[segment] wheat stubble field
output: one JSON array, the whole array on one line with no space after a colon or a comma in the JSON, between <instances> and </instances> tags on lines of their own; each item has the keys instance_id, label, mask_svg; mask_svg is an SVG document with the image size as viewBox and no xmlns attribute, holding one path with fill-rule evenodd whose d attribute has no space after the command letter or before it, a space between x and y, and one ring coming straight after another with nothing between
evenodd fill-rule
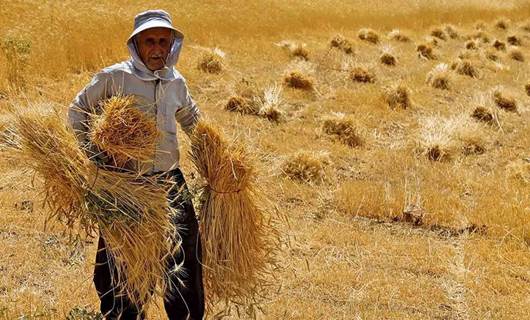
<instances>
[{"instance_id":1,"label":"wheat stubble field","mask_svg":"<svg viewBox=\"0 0 530 320\"><path fill-rule=\"evenodd\" d=\"M376 2L324 0L303 3L299 1L114 1L90 3L74 0L53 2L27 1L2 1L0 11L0 128L4 133L10 122L9 108L64 108L100 68L127 58L125 43L137 11L160 7L170 12L187 39L178 65L203 113L233 138L243 140L259 160L261 178L280 224L281 240L274 280L258 318L269 319L525 319L530 313L530 7L529 1L446 1L438 2L397 0ZM93 239L71 240L58 223L45 226L46 210L42 208L39 181L28 175L22 166L4 161L0 162L0 319L93 319L99 303L91 280L96 243ZM181 132L183 170L192 189L200 184L186 154L190 144ZM163 307L149 309L151 319L163 319ZM228 318L238 318L235 311Z\"/></svg>"}]
</instances>

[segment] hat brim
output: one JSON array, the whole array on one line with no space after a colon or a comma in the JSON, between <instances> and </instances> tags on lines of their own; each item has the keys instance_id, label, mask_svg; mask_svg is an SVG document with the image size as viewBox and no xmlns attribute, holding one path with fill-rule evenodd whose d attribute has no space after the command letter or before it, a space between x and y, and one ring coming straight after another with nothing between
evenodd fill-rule
<instances>
[{"instance_id":1,"label":"hat brim","mask_svg":"<svg viewBox=\"0 0 530 320\"><path fill-rule=\"evenodd\" d=\"M166 28L172 30L175 34L177 38L181 38L181 40L184 36L183 33L175 28L169 23L167 21L156 19L154 19L143 24L134 30L130 36L129 36L128 40L130 40L135 36L145 30L153 28Z\"/></svg>"}]
</instances>

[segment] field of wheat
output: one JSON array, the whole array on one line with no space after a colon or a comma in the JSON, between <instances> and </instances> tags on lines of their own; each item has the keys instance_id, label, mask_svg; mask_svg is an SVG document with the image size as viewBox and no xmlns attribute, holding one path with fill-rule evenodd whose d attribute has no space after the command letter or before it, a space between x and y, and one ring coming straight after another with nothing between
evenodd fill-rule
<instances>
[{"instance_id":1,"label":"field of wheat","mask_svg":"<svg viewBox=\"0 0 530 320\"><path fill-rule=\"evenodd\" d=\"M232 138L242 140L258 160L260 179L280 232L277 269L270 276L273 281L255 316L260 319L524 319L530 314L530 2L522 0L498 1L423 1L419 0L363 1L318 0L305 3L298 1L101 1L96 2L16 0L2 3L0 10L0 146L7 144L13 109L42 108L65 110L75 95L99 69L127 58L126 42L136 12L159 7L171 13L175 25L187 36L178 66L202 112ZM97 240L70 238L60 223L45 223L47 212L42 206L42 185L19 164L0 160L0 319L97 319L98 299L91 280ZM188 155L189 143L182 134L182 167L192 191L201 186ZM249 318L246 306L234 306L227 318ZM149 309L150 319L165 319L162 304Z\"/></svg>"}]
</instances>

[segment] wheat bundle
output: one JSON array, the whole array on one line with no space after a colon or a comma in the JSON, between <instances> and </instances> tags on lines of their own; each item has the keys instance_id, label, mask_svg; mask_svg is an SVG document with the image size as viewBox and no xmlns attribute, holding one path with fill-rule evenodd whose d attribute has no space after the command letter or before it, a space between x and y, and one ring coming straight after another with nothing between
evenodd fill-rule
<instances>
[{"instance_id":1,"label":"wheat bundle","mask_svg":"<svg viewBox=\"0 0 530 320\"><path fill-rule=\"evenodd\" d=\"M206 180L207 186L202 190L200 216L205 269L204 280L208 301L220 300L226 303L231 302L246 304L252 303L267 282L265 276L270 265L273 251L275 231L270 224L266 222L261 203L262 198L256 184L256 172L249 155L242 146L226 142L217 129L202 120L196 127L192 138L191 159L200 175Z\"/></svg>"},{"instance_id":2,"label":"wheat bundle","mask_svg":"<svg viewBox=\"0 0 530 320\"><path fill-rule=\"evenodd\" d=\"M123 167L129 160L134 159L140 161L146 161L153 159L153 155L155 151L157 140L160 135L155 121L146 117L142 111L135 107L136 102L133 96L124 96L118 95L105 100L101 105L101 113L91 115L91 123L89 135L91 142L108 155L117 167Z\"/></svg>"},{"instance_id":3,"label":"wheat bundle","mask_svg":"<svg viewBox=\"0 0 530 320\"><path fill-rule=\"evenodd\" d=\"M174 253L178 247L175 226L169 221L176 213L168 207L166 196L167 185L157 184L154 179L142 178L125 174L98 169L88 158L80 147L74 134L58 113L43 114L37 105L34 111L16 114L13 126L13 137L7 152L9 157L33 172L42 180L45 194L44 203L51 211L48 220L55 219L65 224L71 231L77 228L83 228L90 233L98 228L105 240L112 257L111 261L117 270L114 281L121 293L129 295L133 302L143 304L148 302L158 283L163 290L166 283L167 272L165 265L165 257Z\"/></svg>"}]
</instances>

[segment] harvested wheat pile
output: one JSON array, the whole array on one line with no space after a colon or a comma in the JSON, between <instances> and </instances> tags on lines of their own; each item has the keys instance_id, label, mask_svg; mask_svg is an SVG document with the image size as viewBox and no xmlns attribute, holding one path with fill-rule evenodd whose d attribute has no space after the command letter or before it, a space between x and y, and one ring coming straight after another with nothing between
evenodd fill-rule
<instances>
[{"instance_id":1,"label":"harvested wheat pile","mask_svg":"<svg viewBox=\"0 0 530 320\"><path fill-rule=\"evenodd\" d=\"M411 41L410 37L398 29L394 29L388 34L388 38L391 40L402 42L409 42Z\"/></svg>"},{"instance_id":2,"label":"harvested wheat pile","mask_svg":"<svg viewBox=\"0 0 530 320\"><path fill-rule=\"evenodd\" d=\"M343 36L339 34L338 34L331 39L330 43L330 47L332 48L336 48L342 51L347 54L352 54L354 53L353 44L347 39Z\"/></svg>"},{"instance_id":3,"label":"harvested wheat pile","mask_svg":"<svg viewBox=\"0 0 530 320\"><path fill-rule=\"evenodd\" d=\"M469 50L477 50L478 48L478 44L476 40L469 40L465 42L465 48Z\"/></svg>"},{"instance_id":4,"label":"harvested wheat pile","mask_svg":"<svg viewBox=\"0 0 530 320\"><path fill-rule=\"evenodd\" d=\"M523 53L519 48L515 47L510 47L508 51L508 56L512 59L519 62L523 62L525 61L525 57Z\"/></svg>"},{"instance_id":5,"label":"harvested wheat pile","mask_svg":"<svg viewBox=\"0 0 530 320\"><path fill-rule=\"evenodd\" d=\"M515 99L511 94L504 92L502 88L496 88L493 92L493 100L496 105L500 108L506 111L511 112L516 112L517 110L517 103Z\"/></svg>"},{"instance_id":6,"label":"harvested wheat pile","mask_svg":"<svg viewBox=\"0 0 530 320\"><path fill-rule=\"evenodd\" d=\"M479 73L478 69L475 65L475 64L468 60L464 60L460 59L451 64L451 69L453 69L458 74L468 76L472 78L477 78L479 77Z\"/></svg>"},{"instance_id":7,"label":"harvested wheat pile","mask_svg":"<svg viewBox=\"0 0 530 320\"><path fill-rule=\"evenodd\" d=\"M89 138L92 143L109 156L114 166L121 168L130 160L147 161L154 158L153 156L160 133L157 127L155 120L149 118L135 106L136 102L133 96L115 96L106 100L101 103L101 113L90 115L91 126L90 127Z\"/></svg>"},{"instance_id":8,"label":"harvested wheat pile","mask_svg":"<svg viewBox=\"0 0 530 320\"><path fill-rule=\"evenodd\" d=\"M502 30L507 30L509 25L509 20L508 20L505 18L501 18L497 20L496 20L494 24L495 28Z\"/></svg>"},{"instance_id":9,"label":"harvested wheat pile","mask_svg":"<svg viewBox=\"0 0 530 320\"><path fill-rule=\"evenodd\" d=\"M284 174L291 179L298 181L309 183L322 183L326 177L325 168L329 163L329 161L326 154L321 153L299 152L288 157L282 164L281 169Z\"/></svg>"},{"instance_id":10,"label":"harvested wheat pile","mask_svg":"<svg viewBox=\"0 0 530 320\"><path fill-rule=\"evenodd\" d=\"M478 121L484 122L488 124L493 124L494 122L494 116L492 112L486 108L482 107L478 107L476 108L475 108L471 116L473 118Z\"/></svg>"},{"instance_id":11,"label":"harvested wheat pile","mask_svg":"<svg viewBox=\"0 0 530 320\"><path fill-rule=\"evenodd\" d=\"M302 43L299 43L287 40L285 40L275 44L278 46L286 50L292 58L296 58L304 60L309 60L309 52L306 48L306 44Z\"/></svg>"},{"instance_id":12,"label":"harvested wheat pile","mask_svg":"<svg viewBox=\"0 0 530 320\"><path fill-rule=\"evenodd\" d=\"M516 35L510 35L512 36L508 36L506 40L507 40L507 43L513 46L520 46L522 45L522 41L520 37Z\"/></svg>"},{"instance_id":13,"label":"harvested wheat pile","mask_svg":"<svg viewBox=\"0 0 530 320\"><path fill-rule=\"evenodd\" d=\"M452 39L458 39L460 36L458 29L454 26L450 24L446 24L443 28L444 32Z\"/></svg>"},{"instance_id":14,"label":"harvested wheat pile","mask_svg":"<svg viewBox=\"0 0 530 320\"><path fill-rule=\"evenodd\" d=\"M15 115L14 129L15 133L8 156L26 169L31 169L43 183L44 204L51 210L48 219L54 219L66 225L71 231L75 232L82 228L91 234L98 228L106 241L107 247L113 257L112 263L117 267L117 273L114 280L119 283L117 290L130 296L133 301L144 304L150 301L153 289L157 284L163 290L167 276L164 258L178 250L177 233L174 226L170 221L176 213L169 208L166 196L168 187L156 183L156 181L131 175L98 169L87 157L84 151L80 148L73 132L57 112L44 113L46 106L33 106L32 111L20 112Z\"/></svg>"},{"instance_id":15,"label":"harvested wheat pile","mask_svg":"<svg viewBox=\"0 0 530 320\"><path fill-rule=\"evenodd\" d=\"M379 36L374 30L366 28L363 28L359 30L358 34L358 38L361 40L366 41L373 44L378 44L380 40L380 38Z\"/></svg>"},{"instance_id":16,"label":"harvested wheat pile","mask_svg":"<svg viewBox=\"0 0 530 320\"><path fill-rule=\"evenodd\" d=\"M374 73L365 68L360 66L356 66L351 69L350 73L350 77L354 82L369 83L373 83L376 81L376 77Z\"/></svg>"},{"instance_id":17,"label":"harvested wheat pile","mask_svg":"<svg viewBox=\"0 0 530 320\"><path fill-rule=\"evenodd\" d=\"M363 140L360 135L357 129L353 118L347 117L343 114L335 114L334 116L326 118L323 122L322 127L323 132L333 137L337 140L351 147L357 147L363 145Z\"/></svg>"},{"instance_id":18,"label":"harvested wheat pile","mask_svg":"<svg viewBox=\"0 0 530 320\"><path fill-rule=\"evenodd\" d=\"M488 59L492 61L496 62L500 61L500 57L494 49L489 48L484 51L484 56Z\"/></svg>"},{"instance_id":19,"label":"harvested wheat pile","mask_svg":"<svg viewBox=\"0 0 530 320\"><path fill-rule=\"evenodd\" d=\"M505 51L506 49L506 43L497 39L493 42L492 46L496 49L500 51Z\"/></svg>"},{"instance_id":20,"label":"harvested wheat pile","mask_svg":"<svg viewBox=\"0 0 530 320\"><path fill-rule=\"evenodd\" d=\"M266 282L266 274L271 265L276 233L266 218L264 210L261 205L264 195L257 185L257 170L249 153L243 148L242 144L228 143L216 128L202 120L193 131L190 157L194 165L207 184L203 189L201 194L200 219L204 258L204 278L207 300L212 305L214 301L242 303L249 306L259 297Z\"/></svg>"},{"instance_id":21,"label":"harvested wheat pile","mask_svg":"<svg viewBox=\"0 0 530 320\"><path fill-rule=\"evenodd\" d=\"M430 35L434 37L445 41L446 39L447 41L447 36L445 32L440 28L435 28L431 30Z\"/></svg>"},{"instance_id":22,"label":"harvested wheat pile","mask_svg":"<svg viewBox=\"0 0 530 320\"><path fill-rule=\"evenodd\" d=\"M427 75L426 82L428 84L434 88L445 90L450 90L451 74L448 65L444 63L440 63L433 68Z\"/></svg>"},{"instance_id":23,"label":"harvested wheat pile","mask_svg":"<svg viewBox=\"0 0 530 320\"><path fill-rule=\"evenodd\" d=\"M397 62L397 58L393 55L391 51L385 51L380 55L379 59L382 64L389 66L395 66Z\"/></svg>"},{"instance_id":24,"label":"harvested wheat pile","mask_svg":"<svg viewBox=\"0 0 530 320\"><path fill-rule=\"evenodd\" d=\"M225 105L225 110L234 112L238 112L244 114L249 114L254 115L258 114L259 110L257 102L253 97L248 97L237 95L235 95L230 97Z\"/></svg>"},{"instance_id":25,"label":"harvested wheat pile","mask_svg":"<svg viewBox=\"0 0 530 320\"><path fill-rule=\"evenodd\" d=\"M410 98L410 91L403 83L399 83L385 89L384 96L385 100L391 109L408 109L412 104Z\"/></svg>"},{"instance_id":26,"label":"harvested wheat pile","mask_svg":"<svg viewBox=\"0 0 530 320\"><path fill-rule=\"evenodd\" d=\"M309 90L307 91L313 90L314 86L314 81L312 77L299 71L292 71L290 72L284 76L284 82L287 86L292 88L304 90Z\"/></svg>"},{"instance_id":27,"label":"harvested wheat pile","mask_svg":"<svg viewBox=\"0 0 530 320\"><path fill-rule=\"evenodd\" d=\"M438 58L437 57L431 45L427 44L419 44L416 49L417 52L419 57L422 58L430 60L434 60Z\"/></svg>"},{"instance_id":28,"label":"harvested wheat pile","mask_svg":"<svg viewBox=\"0 0 530 320\"><path fill-rule=\"evenodd\" d=\"M525 86L525 90L527 95L530 96L530 83L527 83Z\"/></svg>"},{"instance_id":29,"label":"harvested wheat pile","mask_svg":"<svg viewBox=\"0 0 530 320\"><path fill-rule=\"evenodd\" d=\"M420 153L427 157L430 161L448 161L460 154L467 156L475 154L481 154L485 152L488 141L488 135L484 133L484 129L480 123L471 121L469 117L463 114L460 114L449 117L429 116L419 120L420 127L418 133L418 146Z\"/></svg>"},{"instance_id":30,"label":"harvested wheat pile","mask_svg":"<svg viewBox=\"0 0 530 320\"><path fill-rule=\"evenodd\" d=\"M206 73L214 74L218 74L222 72L225 68L224 57L225 59L225 53L216 47L215 49L204 52L199 58L197 64L197 68L202 71Z\"/></svg>"}]
</instances>

